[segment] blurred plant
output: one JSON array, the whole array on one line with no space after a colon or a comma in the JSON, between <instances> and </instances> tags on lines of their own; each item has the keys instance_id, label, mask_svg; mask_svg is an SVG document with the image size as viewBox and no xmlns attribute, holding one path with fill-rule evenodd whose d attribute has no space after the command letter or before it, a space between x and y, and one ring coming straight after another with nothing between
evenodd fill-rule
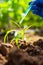
<instances>
[{"instance_id":1,"label":"blurred plant","mask_svg":"<svg viewBox=\"0 0 43 65\"><path fill-rule=\"evenodd\" d=\"M28 6L28 2L31 0L4 0L4 2L0 3L0 28L5 28L5 30L9 30L11 28L15 28L15 25L17 29L17 26L13 23L16 22L18 24L19 24L21 19L23 16L23 14L26 10ZM21 24L23 28L26 24L28 26L32 24L30 23L35 24L36 29L38 27L43 27L43 19L40 17L36 15L33 15L31 11L24 20L22 24ZM12 21L12 19L13 19L13 20Z\"/></svg>"},{"instance_id":2,"label":"blurred plant","mask_svg":"<svg viewBox=\"0 0 43 65\"><path fill-rule=\"evenodd\" d=\"M10 43L11 43L15 40L17 46L18 44L19 39L20 39L24 40L25 38L25 33L32 25L31 26L24 28L18 31L16 29L16 32L15 30L11 30L7 32L4 38L4 43L6 43L6 41L8 34L12 32L12 31L15 31L15 34L14 32L14 37L11 41Z\"/></svg>"}]
</instances>

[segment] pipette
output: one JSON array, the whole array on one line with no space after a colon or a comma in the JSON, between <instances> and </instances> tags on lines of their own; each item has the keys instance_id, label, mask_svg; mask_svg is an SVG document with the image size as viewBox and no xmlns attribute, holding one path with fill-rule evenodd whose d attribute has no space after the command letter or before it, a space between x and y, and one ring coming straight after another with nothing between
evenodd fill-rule
<instances>
[{"instance_id":1,"label":"pipette","mask_svg":"<svg viewBox=\"0 0 43 65\"><path fill-rule=\"evenodd\" d=\"M32 7L35 0L33 0L31 4L30 3L30 7L29 5L25 13L24 14L24 15L20 21L20 25L21 24L26 16L30 11Z\"/></svg>"}]
</instances>

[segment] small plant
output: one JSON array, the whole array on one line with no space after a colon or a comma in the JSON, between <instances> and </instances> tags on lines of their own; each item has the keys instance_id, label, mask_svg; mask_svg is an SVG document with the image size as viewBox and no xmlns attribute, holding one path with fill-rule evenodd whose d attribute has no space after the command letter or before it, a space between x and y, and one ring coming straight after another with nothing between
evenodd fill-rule
<instances>
[{"instance_id":1,"label":"small plant","mask_svg":"<svg viewBox=\"0 0 43 65\"><path fill-rule=\"evenodd\" d=\"M19 31L15 30L17 31L13 30L11 30L7 32L4 38L4 43L6 43L6 39L8 36L8 34L14 31L15 31L14 37L13 38L10 43L11 43L15 40L17 47L18 45L19 38L20 39L24 40L25 36L25 33L32 25L31 26L24 28Z\"/></svg>"},{"instance_id":2,"label":"small plant","mask_svg":"<svg viewBox=\"0 0 43 65\"><path fill-rule=\"evenodd\" d=\"M8 36L8 34L12 32L12 31L16 31L14 30L9 30L11 31L7 31L6 35L4 37L4 43L6 43L6 40Z\"/></svg>"}]
</instances>

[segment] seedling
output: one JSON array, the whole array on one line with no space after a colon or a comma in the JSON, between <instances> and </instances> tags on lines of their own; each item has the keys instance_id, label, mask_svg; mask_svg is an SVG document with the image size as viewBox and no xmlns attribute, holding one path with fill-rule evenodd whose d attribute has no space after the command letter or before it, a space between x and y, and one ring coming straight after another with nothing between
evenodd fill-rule
<instances>
[{"instance_id":1,"label":"seedling","mask_svg":"<svg viewBox=\"0 0 43 65\"><path fill-rule=\"evenodd\" d=\"M25 32L33 25L30 25L29 27L21 29L20 31L11 30L7 32L4 38L4 43L6 43L6 38L9 36L7 35L13 31L15 31L14 37L13 38L10 43L11 43L15 40L17 47L18 45L19 38L20 39L24 40L25 36Z\"/></svg>"},{"instance_id":2,"label":"seedling","mask_svg":"<svg viewBox=\"0 0 43 65\"><path fill-rule=\"evenodd\" d=\"M4 37L4 43L6 43L6 39L7 39L9 33L13 31L16 31L14 30L9 30L11 31L7 31L6 35Z\"/></svg>"}]
</instances>

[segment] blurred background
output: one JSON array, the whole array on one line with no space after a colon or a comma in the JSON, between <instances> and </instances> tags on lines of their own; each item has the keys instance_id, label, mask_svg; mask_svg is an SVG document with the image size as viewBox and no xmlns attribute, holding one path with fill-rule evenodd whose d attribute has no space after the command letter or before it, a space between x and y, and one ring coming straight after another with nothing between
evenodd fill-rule
<instances>
[{"instance_id":1,"label":"blurred background","mask_svg":"<svg viewBox=\"0 0 43 65\"><path fill-rule=\"evenodd\" d=\"M23 21L23 23L21 25L19 24L21 19L23 16L23 15L28 7L30 5L28 5L31 0L0 0L0 32L1 32L13 29L18 29L20 27L18 26L24 27L25 26L29 26L33 24L35 25L30 28L33 29L43 29L43 19L40 17L34 14L30 11Z\"/></svg>"}]
</instances>

